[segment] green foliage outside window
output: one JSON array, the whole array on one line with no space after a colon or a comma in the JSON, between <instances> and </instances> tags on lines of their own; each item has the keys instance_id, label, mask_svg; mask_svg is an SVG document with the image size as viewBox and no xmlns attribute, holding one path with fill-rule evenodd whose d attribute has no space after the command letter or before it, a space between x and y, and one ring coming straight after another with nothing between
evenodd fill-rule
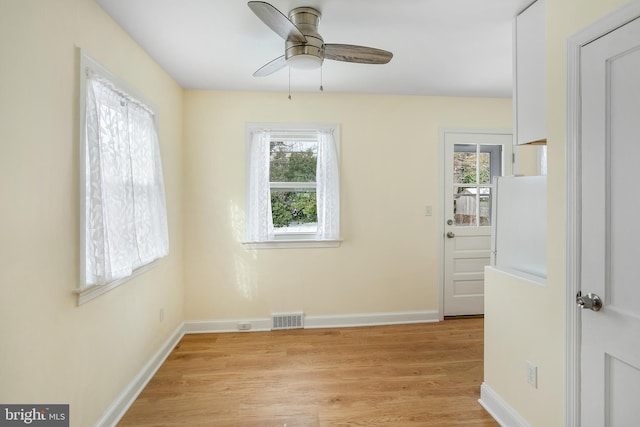
<instances>
[{"instance_id":1,"label":"green foliage outside window","mask_svg":"<svg viewBox=\"0 0 640 427\"><path fill-rule=\"evenodd\" d=\"M456 184L485 184L490 183L490 156L486 153L481 153L479 161L479 171L476 170L477 162L476 153L460 152L456 152L454 155L454 179ZM464 192L465 187L458 187L458 193ZM479 183L477 180L479 177ZM476 172L478 172L478 177Z\"/></svg>"},{"instance_id":2,"label":"green foliage outside window","mask_svg":"<svg viewBox=\"0 0 640 427\"><path fill-rule=\"evenodd\" d=\"M317 156L314 150L315 145L305 144L294 142L272 141L271 146L270 171L270 181L284 183L316 182L316 175ZM274 227L278 228L298 224L317 223L316 194L313 190L284 191L272 189L271 194L272 214Z\"/></svg>"},{"instance_id":3,"label":"green foliage outside window","mask_svg":"<svg viewBox=\"0 0 640 427\"><path fill-rule=\"evenodd\" d=\"M317 222L316 200L316 196L315 192L272 191L271 196L273 223L275 228L288 226L294 224L300 224L313 223Z\"/></svg>"}]
</instances>

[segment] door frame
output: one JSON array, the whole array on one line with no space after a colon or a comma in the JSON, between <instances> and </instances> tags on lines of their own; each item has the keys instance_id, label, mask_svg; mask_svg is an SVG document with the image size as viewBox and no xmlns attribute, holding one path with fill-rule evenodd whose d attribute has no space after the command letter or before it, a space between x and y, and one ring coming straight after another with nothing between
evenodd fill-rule
<instances>
[{"instance_id":1,"label":"door frame","mask_svg":"<svg viewBox=\"0 0 640 427\"><path fill-rule=\"evenodd\" d=\"M581 404L580 383L581 361L581 313L575 301L577 292L581 290L580 282L581 206L581 116L581 82L580 65L582 48L593 41L640 17L640 2L633 2L625 5L570 37L567 41L567 87L566 166L566 318L566 355L565 426L570 427L579 427L581 423Z\"/></svg>"},{"instance_id":2,"label":"door frame","mask_svg":"<svg viewBox=\"0 0 640 427\"><path fill-rule=\"evenodd\" d=\"M445 199L446 195L444 186L445 182L445 166L446 158L445 135L448 133L489 134L498 134L513 135L513 130L509 128L468 128L440 127L439 132L439 196L438 223L438 232L440 237L439 248L439 266L438 307L438 317L440 321L444 321L445 275ZM503 162L512 161L512 159L503 159Z\"/></svg>"}]
</instances>

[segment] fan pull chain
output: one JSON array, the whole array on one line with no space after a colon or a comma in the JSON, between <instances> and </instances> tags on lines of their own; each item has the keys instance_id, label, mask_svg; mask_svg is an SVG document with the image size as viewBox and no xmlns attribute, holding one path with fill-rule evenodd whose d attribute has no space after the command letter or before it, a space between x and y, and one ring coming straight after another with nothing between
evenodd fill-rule
<instances>
[{"instance_id":1,"label":"fan pull chain","mask_svg":"<svg viewBox=\"0 0 640 427\"><path fill-rule=\"evenodd\" d=\"M291 100L291 67L288 67L288 76L289 74L288 81L288 99Z\"/></svg>"},{"instance_id":2,"label":"fan pull chain","mask_svg":"<svg viewBox=\"0 0 640 427\"><path fill-rule=\"evenodd\" d=\"M320 68L320 90L322 93L324 89L323 88L323 78L322 65Z\"/></svg>"}]
</instances>

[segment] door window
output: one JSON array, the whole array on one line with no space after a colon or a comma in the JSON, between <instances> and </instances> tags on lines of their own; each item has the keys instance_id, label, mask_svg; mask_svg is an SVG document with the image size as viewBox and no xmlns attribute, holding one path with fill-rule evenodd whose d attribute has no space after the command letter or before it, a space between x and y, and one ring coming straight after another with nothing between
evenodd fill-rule
<instances>
[{"instance_id":1,"label":"door window","mask_svg":"<svg viewBox=\"0 0 640 427\"><path fill-rule=\"evenodd\" d=\"M453 160L453 200L454 226L491 226L491 200L493 187L492 183L495 176L500 176L502 172L502 145L455 144Z\"/></svg>"}]
</instances>

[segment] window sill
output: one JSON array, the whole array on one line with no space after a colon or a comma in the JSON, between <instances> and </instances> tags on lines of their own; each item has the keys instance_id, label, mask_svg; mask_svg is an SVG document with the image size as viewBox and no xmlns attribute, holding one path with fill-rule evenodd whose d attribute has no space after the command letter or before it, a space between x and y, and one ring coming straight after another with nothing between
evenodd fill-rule
<instances>
[{"instance_id":1,"label":"window sill","mask_svg":"<svg viewBox=\"0 0 640 427\"><path fill-rule=\"evenodd\" d=\"M244 249L287 249L310 248L331 248L340 247L342 240L318 240L296 239L283 239L279 238L278 240L265 241L261 242L243 242Z\"/></svg>"},{"instance_id":2,"label":"window sill","mask_svg":"<svg viewBox=\"0 0 640 427\"><path fill-rule=\"evenodd\" d=\"M159 259L157 259L149 263L134 270L131 275L108 283L103 285L95 285L87 287L83 289L78 289L73 292L77 295L77 302L78 306L90 301L95 298L106 293L111 290L144 273L152 268L158 263Z\"/></svg>"}]
</instances>

